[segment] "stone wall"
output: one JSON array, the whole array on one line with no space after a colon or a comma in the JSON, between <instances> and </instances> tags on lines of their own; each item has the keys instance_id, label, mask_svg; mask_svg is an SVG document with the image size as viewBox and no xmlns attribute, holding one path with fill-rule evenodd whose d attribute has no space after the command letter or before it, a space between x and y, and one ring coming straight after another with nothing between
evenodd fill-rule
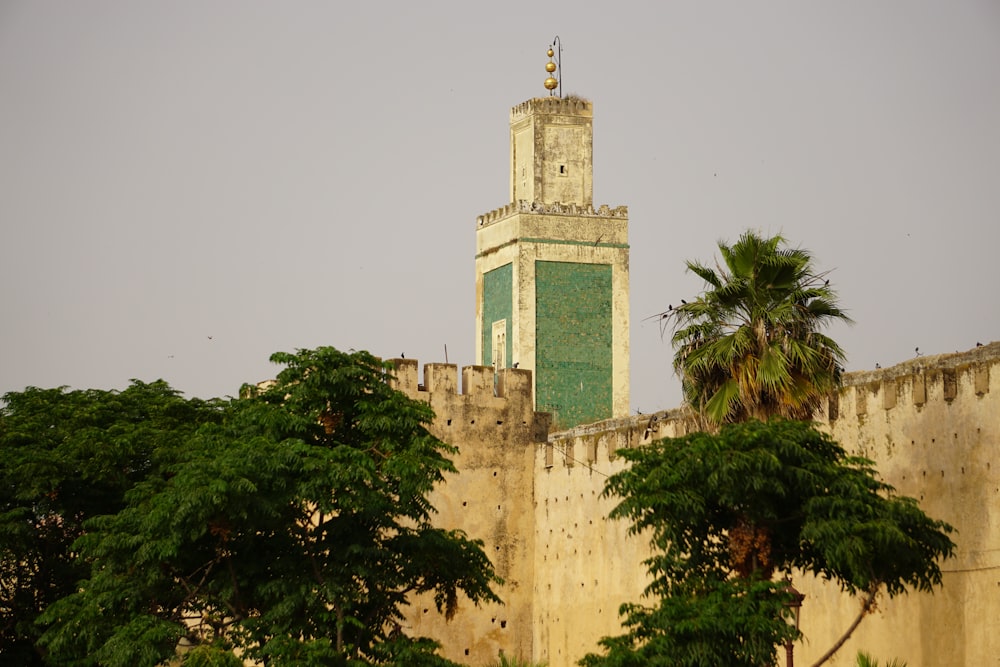
<instances>
[{"instance_id":1,"label":"stone wall","mask_svg":"<svg viewBox=\"0 0 1000 667\"><path fill-rule=\"evenodd\" d=\"M688 411L672 410L598 422L547 436L550 415L532 412L531 372L515 369L502 370L494 387L491 367L464 367L462 394L457 391L457 367L443 364L425 365L423 385L418 382L416 360L396 360L399 388L430 403L437 415L432 432L461 449L455 460L459 472L433 494L441 526L462 529L483 541L505 583L499 592L506 604L476 609L465 600L457 617L447 624L428 600L417 600L407 621L407 632L442 640L447 657L469 665L489 665L499 654L548 662L548 667L569 667L588 652L598 651L599 637L621 633L618 609L622 602L639 600L647 579L642 561L649 553L645 537L627 535L627 525L606 518L615 500L600 497L606 478L625 464L616 451L697 430L698 422ZM828 666L851 667L860 648L885 661L898 657L912 667L992 665L1000 653L1000 472L1000 369L1000 342L961 353L918 358L891 368L847 374L843 389L816 418L849 451L871 458L886 481L903 494L917 498L927 514L956 526L957 556L944 564L944 587L931 594L912 593L892 600L882 599ZM805 640L795 648L799 664L811 664L834 643L859 610L859 602L824 583L799 575L794 584L807 595L801 613Z\"/></svg>"},{"instance_id":2,"label":"stone wall","mask_svg":"<svg viewBox=\"0 0 1000 667\"><path fill-rule=\"evenodd\" d=\"M956 526L957 557L944 563L944 587L931 594L911 594L890 600L884 598L829 664L833 667L852 665L860 648L886 661L896 657L916 666L993 664L1000 651L1000 487L1000 418L1000 342L963 353L918 358L892 368L849 374L839 395L817 418L847 450L872 458L883 477L901 493L918 499L926 513ZM606 477L623 467L616 449L640 446L658 437L677 436L698 428L694 417L679 410L598 423L555 434L535 447L534 657L556 667L572 665L587 652L598 651L598 638L621 632L617 608L623 601L638 601L645 582L646 539L627 535L626 525L606 519L614 503L600 496ZM832 645L857 613L858 603L833 586L798 576L794 584L807 595L801 614L805 640L796 650L800 664L810 664Z\"/></svg>"},{"instance_id":3,"label":"stone wall","mask_svg":"<svg viewBox=\"0 0 1000 667\"><path fill-rule=\"evenodd\" d=\"M459 474L450 474L429 499L438 512L435 523L441 527L464 530L470 537L484 541L485 550L505 584L497 589L505 605L490 604L478 608L460 597L459 613L449 622L437 611L429 595L414 598L404 625L408 635L433 637L444 644L443 655L458 662L471 665L487 665L501 654L527 659L531 657L533 568L532 459L536 443L545 442L549 428L548 415L533 412L531 372L518 369L504 369L495 377L490 366L470 366L462 368L462 392L458 393L457 366L449 364L425 364L422 384L419 380L417 360L395 358L397 388L430 404L437 417L429 430L440 439L459 448L458 454L452 458Z\"/></svg>"}]
</instances>

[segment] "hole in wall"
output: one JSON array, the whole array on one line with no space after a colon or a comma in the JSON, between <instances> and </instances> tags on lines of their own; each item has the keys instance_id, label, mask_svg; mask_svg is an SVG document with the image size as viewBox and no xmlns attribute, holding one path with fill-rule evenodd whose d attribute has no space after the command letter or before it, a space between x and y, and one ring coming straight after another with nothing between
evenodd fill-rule
<instances>
[{"instance_id":1,"label":"hole in wall","mask_svg":"<svg viewBox=\"0 0 1000 667\"><path fill-rule=\"evenodd\" d=\"M503 421L501 420L497 420L496 423L498 425L502 425L503 423Z\"/></svg>"},{"instance_id":2,"label":"hole in wall","mask_svg":"<svg viewBox=\"0 0 1000 667\"><path fill-rule=\"evenodd\" d=\"M467 506L467 501L463 501L462 504L463 507Z\"/></svg>"},{"instance_id":3,"label":"hole in wall","mask_svg":"<svg viewBox=\"0 0 1000 667\"><path fill-rule=\"evenodd\" d=\"M470 651L467 647L464 652L464 653L467 657L470 653Z\"/></svg>"},{"instance_id":4,"label":"hole in wall","mask_svg":"<svg viewBox=\"0 0 1000 667\"><path fill-rule=\"evenodd\" d=\"M494 471L493 474L494 477L498 476L497 475L497 471Z\"/></svg>"},{"instance_id":5,"label":"hole in wall","mask_svg":"<svg viewBox=\"0 0 1000 667\"><path fill-rule=\"evenodd\" d=\"M451 419L447 419L447 426L450 426L452 424L452 420Z\"/></svg>"},{"instance_id":6,"label":"hole in wall","mask_svg":"<svg viewBox=\"0 0 1000 667\"><path fill-rule=\"evenodd\" d=\"M500 623L501 628L506 628L507 623L506 620L502 620Z\"/></svg>"}]
</instances>

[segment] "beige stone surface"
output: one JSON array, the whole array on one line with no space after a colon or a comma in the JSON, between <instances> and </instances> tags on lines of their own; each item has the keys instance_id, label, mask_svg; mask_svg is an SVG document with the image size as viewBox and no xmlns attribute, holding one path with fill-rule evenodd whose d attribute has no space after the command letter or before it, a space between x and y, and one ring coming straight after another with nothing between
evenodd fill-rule
<instances>
[{"instance_id":1,"label":"beige stone surface","mask_svg":"<svg viewBox=\"0 0 1000 667\"><path fill-rule=\"evenodd\" d=\"M494 386L493 367L473 366L462 369L462 391L458 394L457 367L447 364L426 364L422 384L418 380L417 360L395 359L398 387L411 396L428 402L437 415L430 432L460 450L453 460L459 472L447 475L447 481L429 497L438 514L435 523L441 527L464 530L470 537L480 540L505 584L497 589L505 604L472 605L467 599L460 599L460 612L449 622L436 610L431 596L415 596L403 627L410 636L430 636L444 642L445 657L470 665L483 665L495 660L501 651L510 656L528 659L531 655L534 534L532 508L533 488L531 467L536 442L545 440L548 429L547 415L534 414L531 393L531 372L519 369L502 370Z\"/></svg>"},{"instance_id":2,"label":"beige stone surface","mask_svg":"<svg viewBox=\"0 0 1000 667\"><path fill-rule=\"evenodd\" d=\"M508 583L501 591L507 605L478 610L465 606L456 621L446 624L431 612L418 614L411 628L444 641L448 656L472 665L486 665L500 653L546 661L550 667L568 667L589 651L597 651L599 637L620 633L619 604L639 600L647 578L642 561L648 554L645 538L627 535L627 525L606 518L614 502L601 497L605 479L624 465L616 450L641 446L656 438L682 435L697 428L696 420L682 409L610 420L544 436L547 416L531 412L530 381L523 370L508 370L501 377L519 387L506 398L495 396L485 380L472 396L417 390L439 413L433 430L443 439L460 445L459 473L434 494L442 525L458 526L483 539ZM920 358L888 369L848 374L843 390L816 419L849 451L871 458L885 480L903 494L917 498L925 512L956 526L957 556L943 564L944 585L932 594L912 593L891 600L883 598L829 665L836 667L852 666L857 650L866 650L885 661L898 657L912 667L993 665L1000 654L1000 437L1000 342L963 353ZM828 584L799 575L794 584L807 595L801 615L805 640L796 648L799 664L811 664L840 636L858 610L859 602ZM406 385L417 388L415 361L413 373ZM472 367L483 378L492 369Z\"/></svg>"}]
</instances>

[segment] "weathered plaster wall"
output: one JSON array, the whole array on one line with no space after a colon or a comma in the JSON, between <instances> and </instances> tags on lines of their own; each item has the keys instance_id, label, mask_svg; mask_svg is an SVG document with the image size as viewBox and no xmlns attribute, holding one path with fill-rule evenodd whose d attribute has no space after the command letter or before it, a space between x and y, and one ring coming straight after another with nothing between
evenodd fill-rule
<instances>
[{"instance_id":1,"label":"weathered plaster wall","mask_svg":"<svg viewBox=\"0 0 1000 667\"><path fill-rule=\"evenodd\" d=\"M994 664L1000 652L1000 414L1000 342L964 353L919 358L886 370L850 374L839 396L818 419L847 450L872 458L883 477L901 493L917 498L925 511L956 526L957 557L944 564L944 586L932 595L914 594L883 601L829 664L834 667L851 665L859 648L885 660L899 657L914 666ZM658 437L677 436L697 427L693 419L678 410L607 421L551 435L549 442L535 445L535 555L535 658L557 667L572 665L585 653L598 650L599 637L620 633L619 603L639 600L644 583L645 539L626 536L626 526L605 519L613 504L599 497L606 476L622 468L615 449L638 446ZM855 615L859 604L832 586L798 577L794 584L807 594L801 619L806 641L796 649L800 664L810 664L831 646Z\"/></svg>"},{"instance_id":2,"label":"weathered plaster wall","mask_svg":"<svg viewBox=\"0 0 1000 667\"><path fill-rule=\"evenodd\" d=\"M396 387L409 395L429 403L437 416L429 431L442 440L459 448L458 454L452 457L459 474L450 474L429 499L438 512L435 523L441 527L464 530L470 537L480 540L505 584L497 589L505 605L489 604L479 608L460 597L459 613L449 622L436 610L431 596L419 596L411 603L404 630L412 636L431 636L443 642L446 657L465 664L483 665L495 660L501 651L510 656L530 659L533 617L531 613L533 582L532 556L534 552L532 461L535 442L545 442L549 426L547 416L533 412L530 372L518 369L501 370L495 384L493 367L471 366L462 369L462 393L458 393L457 367L450 364L426 364L422 384L418 382L417 360L396 359Z\"/></svg>"},{"instance_id":3,"label":"weathered plaster wall","mask_svg":"<svg viewBox=\"0 0 1000 667\"><path fill-rule=\"evenodd\" d=\"M647 579L642 561L648 554L645 538L627 535L627 525L606 518L615 501L600 497L606 477L624 466L618 449L642 446L656 438L680 436L699 427L691 414L677 410L604 421L547 436L548 415L532 412L530 372L512 368L501 372L494 390L492 367L463 368L463 393L458 394L456 367L429 363L419 386L415 360L396 360L400 389L429 402L437 414L432 432L461 449L455 461L459 470L433 495L441 526L463 529L483 541L506 584L499 591L507 604L476 609L464 600L459 615L447 624L426 599L415 602L406 631L440 639L449 658L471 665L487 665L500 654L548 662L549 667L568 667L588 652L597 651L600 637L620 633L619 604L639 600ZM944 587L931 594L910 594L893 600L883 599L829 664L834 667L854 666L853 656L862 648L884 661L899 657L912 667L993 665L1000 654L1000 417L1000 342L963 353L918 358L888 369L848 374L839 396L817 416L819 423L850 451L872 458L884 479L903 494L917 498L925 511L956 526L957 557L944 563ZM859 603L833 587L799 575L794 584L806 594L801 620L806 640L795 649L800 664L810 664L832 644L857 613Z\"/></svg>"},{"instance_id":4,"label":"weathered plaster wall","mask_svg":"<svg viewBox=\"0 0 1000 667\"><path fill-rule=\"evenodd\" d=\"M955 527L956 557L943 563L943 587L932 594L913 594L879 601L879 609L862 623L852 638L831 663L834 667L853 665L853 657L860 648L886 660L896 657L912 666L997 664L1000 653L1000 418L1000 342L963 353L917 358L889 369L852 374L833 414L825 415L830 433L850 450L874 460L882 476L902 494L916 498L930 516L947 521ZM830 587L814 582L799 587L807 594L801 625L809 640L801 650L807 665L831 645L857 612L858 606Z\"/></svg>"}]
</instances>

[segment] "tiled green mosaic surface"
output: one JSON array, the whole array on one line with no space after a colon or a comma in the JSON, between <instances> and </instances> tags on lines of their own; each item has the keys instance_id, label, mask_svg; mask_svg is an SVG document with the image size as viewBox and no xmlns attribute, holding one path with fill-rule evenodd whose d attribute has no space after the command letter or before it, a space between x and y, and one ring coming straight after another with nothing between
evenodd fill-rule
<instances>
[{"instance_id":1,"label":"tiled green mosaic surface","mask_svg":"<svg viewBox=\"0 0 1000 667\"><path fill-rule=\"evenodd\" d=\"M492 323L506 318L506 357L508 367L512 362L512 338L511 331L512 321L513 281L512 264L507 264L484 274L483 279L482 340L482 352L483 358L479 361L483 365L492 365Z\"/></svg>"},{"instance_id":2,"label":"tiled green mosaic surface","mask_svg":"<svg viewBox=\"0 0 1000 667\"><path fill-rule=\"evenodd\" d=\"M603 264L536 261L536 406L538 410L552 412L556 428L564 428L612 417L612 343L612 266Z\"/></svg>"}]
</instances>

